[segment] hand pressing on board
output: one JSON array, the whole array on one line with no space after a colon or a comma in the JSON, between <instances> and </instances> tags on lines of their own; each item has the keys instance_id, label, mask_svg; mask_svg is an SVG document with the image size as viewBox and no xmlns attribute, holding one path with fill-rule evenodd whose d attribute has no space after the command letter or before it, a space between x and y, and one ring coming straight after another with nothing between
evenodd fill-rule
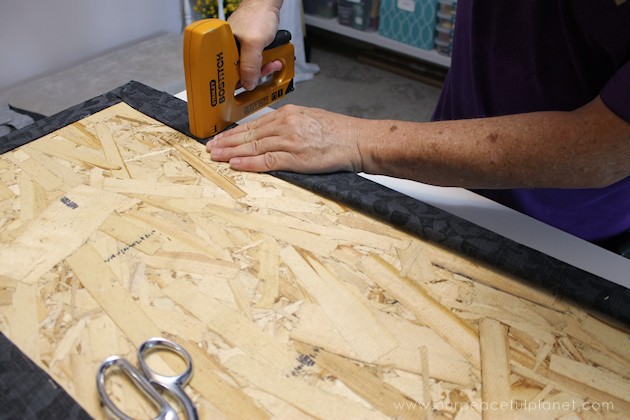
<instances>
[{"instance_id":1,"label":"hand pressing on board","mask_svg":"<svg viewBox=\"0 0 630 420\"><path fill-rule=\"evenodd\" d=\"M337 114L319 109L289 105L250 122L219 134L206 144L213 160L225 162L229 162L232 168L238 170L262 172L274 170L286 170L305 173L317 173L343 171L359 172L363 170L362 158L358 146L358 138L364 134L368 121Z\"/></svg>"}]
</instances>

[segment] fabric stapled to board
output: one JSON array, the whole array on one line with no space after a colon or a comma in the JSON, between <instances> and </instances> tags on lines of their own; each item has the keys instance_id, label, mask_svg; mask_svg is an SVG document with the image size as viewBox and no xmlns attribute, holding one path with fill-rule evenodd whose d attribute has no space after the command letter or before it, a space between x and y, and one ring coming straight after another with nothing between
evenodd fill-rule
<instances>
[{"instance_id":1,"label":"fabric stapled to board","mask_svg":"<svg viewBox=\"0 0 630 420\"><path fill-rule=\"evenodd\" d=\"M352 173L338 173L319 175L307 175L284 172L271 172L272 175L321 194L385 221L427 240L437 243L457 253L466 255L523 279L534 285L582 305L630 324L630 290L622 286L585 271L495 233L456 216ZM193 138L189 131L186 102L136 82L131 82L116 91L123 101L143 113ZM196 139L204 144L205 139Z\"/></svg>"},{"instance_id":2,"label":"fabric stapled to board","mask_svg":"<svg viewBox=\"0 0 630 420\"><path fill-rule=\"evenodd\" d=\"M342 203L400 228L423 239L436 243L456 253L465 255L503 271L517 276L530 284L547 290L601 314L615 318L625 324L630 324L630 290L622 286L575 267L488 230L456 216L352 173L339 173L320 175L306 175L284 172L273 172L272 175ZM132 81L116 89L0 138L0 154L11 150L122 101L141 112L193 138L188 129L187 103L165 92L158 91L140 83ZM12 376L0 374L0 389L7 394L0 397L0 406L12 408L4 404L20 403L30 396L19 396L25 392L32 394L53 392L44 388L45 382L26 391L20 387L12 387L12 378L25 367L17 361L11 369L16 373ZM46 417L81 418L80 407L68 407L61 405L65 411L62 415L52 415ZM20 352L10 342L5 342L8 350L0 349L4 355L7 351ZM204 144L205 139L196 139Z\"/></svg>"},{"instance_id":3,"label":"fabric stapled to board","mask_svg":"<svg viewBox=\"0 0 630 420\"><path fill-rule=\"evenodd\" d=\"M540 287L600 313L630 324L630 289L585 271L521 244L440 209L410 197L352 173L339 173L320 175L307 175L284 172L271 172L272 175L343 203L392 224L424 239L437 243L454 252L465 255L518 277L535 286ZM161 92L136 81L131 81L126 84L109 92L0 138L0 153L3 153L122 101L141 112L176 130L194 138L188 128L187 103L165 92ZM204 144L207 139L196 139Z\"/></svg>"}]
</instances>

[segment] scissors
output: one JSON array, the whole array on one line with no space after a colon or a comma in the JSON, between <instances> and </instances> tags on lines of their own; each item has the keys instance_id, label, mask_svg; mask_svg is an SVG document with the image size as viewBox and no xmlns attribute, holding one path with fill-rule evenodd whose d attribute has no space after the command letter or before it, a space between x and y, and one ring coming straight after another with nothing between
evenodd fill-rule
<instances>
[{"instance_id":1,"label":"scissors","mask_svg":"<svg viewBox=\"0 0 630 420\"><path fill-rule=\"evenodd\" d=\"M127 360L118 356L109 356L101 365L97 374L97 386L102 404L112 414L120 419L133 420L117 407L108 395L105 389L105 380L107 371L113 367L120 369L144 394L159 410L159 415L154 419L173 420L179 419L176 409L157 391L158 387L165 389L179 401L184 409L188 420L198 420L197 410L183 388L188 382L192 376L192 359L189 353L181 346L169 340L155 336L142 343L138 348L137 355L141 370L141 372ZM186 369L182 373L172 376L161 375L150 368L145 360L149 353L160 349L164 349L175 353L186 362Z\"/></svg>"}]
</instances>

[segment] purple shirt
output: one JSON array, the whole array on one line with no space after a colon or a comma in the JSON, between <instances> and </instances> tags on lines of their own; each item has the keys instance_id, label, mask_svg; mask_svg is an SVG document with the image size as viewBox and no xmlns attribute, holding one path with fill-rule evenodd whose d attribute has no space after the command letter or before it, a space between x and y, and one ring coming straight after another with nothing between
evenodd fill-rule
<instances>
[{"instance_id":1,"label":"purple shirt","mask_svg":"<svg viewBox=\"0 0 630 420\"><path fill-rule=\"evenodd\" d=\"M485 117L547 110L570 111L585 105L599 95L606 106L618 116L630 123L630 0L617 5L615 0L458 0L450 71L434 114L434 120L444 120ZM492 199L584 239L593 241L605 239L630 229L630 177L608 187L599 189L536 189L484 190L478 192Z\"/></svg>"}]
</instances>

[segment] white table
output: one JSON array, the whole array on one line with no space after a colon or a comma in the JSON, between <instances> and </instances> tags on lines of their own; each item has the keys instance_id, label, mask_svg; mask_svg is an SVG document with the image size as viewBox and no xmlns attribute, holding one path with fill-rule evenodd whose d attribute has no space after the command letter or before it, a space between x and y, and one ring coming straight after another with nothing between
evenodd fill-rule
<instances>
[{"instance_id":1,"label":"white table","mask_svg":"<svg viewBox=\"0 0 630 420\"><path fill-rule=\"evenodd\" d=\"M437 187L412 181L383 176L361 174L361 176L428 204L432 205L505 237L581 269L630 289L630 260L613 253L514 210L465 189L449 187ZM268 107L238 122L240 123L248 121L273 110ZM182 92L174 96L186 101L186 92Z\"/></svg>"}]
</instances>

